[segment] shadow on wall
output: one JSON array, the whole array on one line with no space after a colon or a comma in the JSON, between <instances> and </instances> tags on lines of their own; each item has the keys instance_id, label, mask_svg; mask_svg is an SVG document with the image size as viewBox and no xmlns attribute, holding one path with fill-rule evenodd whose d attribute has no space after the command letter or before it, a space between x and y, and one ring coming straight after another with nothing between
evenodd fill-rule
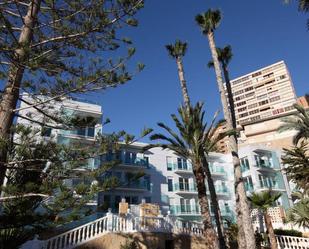
<instances>
[{"instance_id":1,"label":"shadow on wall","mask_svg":"<svg viewBox=\"0 0 309 249\"><path fill-rule=\"evenodd\" d=\"M104 235L99 238L89 242L76 248L81 249L121 249L121 246L126 244L127 241L134 241L136 244L136 249L207 249L206 242L203 237L198 237L186 235L181 235L162 233L136 233L130 234L114 233L110 233Z\"/></svg>"}]
</instances>

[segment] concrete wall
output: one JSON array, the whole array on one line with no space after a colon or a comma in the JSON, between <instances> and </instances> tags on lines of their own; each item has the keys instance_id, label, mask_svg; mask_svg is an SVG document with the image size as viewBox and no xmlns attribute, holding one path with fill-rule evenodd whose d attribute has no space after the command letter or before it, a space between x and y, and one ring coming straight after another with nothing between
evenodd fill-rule
<instances>
[{"instance_id":1,"label":"concrete wall","mask_svg":"<svg viewBox=\"0 0 309 249\"><path fill-rule=\"evenodd\" d=\"M126 241L133 240L136 242L138 249L200 249L208 249L205 239L201 237L190 236L186 235L180 235L161 233L134 233L130 234L112 233L103 235L103 236L78 247L78 249L120 249L120 246L125 244Z\"/></svg>"}]
</instances>

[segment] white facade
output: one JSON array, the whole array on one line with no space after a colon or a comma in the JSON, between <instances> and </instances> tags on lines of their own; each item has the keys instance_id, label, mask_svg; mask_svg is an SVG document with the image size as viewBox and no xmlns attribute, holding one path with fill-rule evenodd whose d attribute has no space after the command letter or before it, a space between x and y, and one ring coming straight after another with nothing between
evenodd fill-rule
<instances>
[{"instance_id":1,"label":"white facade","mask_svg":"<svg viewBox=\"0 0 309 249\"><path fill-rule=\"evenodd\" d=\"M160 206L163 214L169 213L185 220L200 220L200 210L197 195L197 191L192 170L192 166L189 161L179 157L171 151L154 148L144 152L141 150L148 144L142 143L135 143L130 145L123 144L120 151L101 156L100 160L90 159L88 163L88 169L99 167L101 161L121 160L121 163L111 169L102 176L101 181L106 177L115 176L119 181L119 185L111 190L99 193L97 204L99 210L105 211L110 208L117 213L119 203L124 197L129 204L140 204L143 200L147 202L156 203ZM240 149L239 154L241 159L246 188L248 192L266 190L269 186L275 191L280 191L282 195L279 204L286 208L290 206L289 198L290 192L286 177L281 173L280 152L256 146L247 146ZM93 117L95 121L92 127L87 127L77 130L66 130L50 128L41 135L55 140L60 143L69 143L73 140L77 139L86 143L94 141L96 133L101 131L101 121L102 113L101 106L67 99L62 102L50 102L39 107L50 113L63 113L68 116ZM222 216L231 220L235 220L234 175L231 154L210 153L208 160L215 186ZM33 118L42 123L43 117L34 107L29 107L29 104L21 103L19 115ZM16 122L42 129L42 124L36 124L18 117ZM44 123L57 127L57 123L49 120ZM32 99L25 97L27 103L33 103ZM134 178L135 174L142 174L142 177Z\"/></svg>"},{"instance_id":2,"label":"white facade","mask_svg":"<svg viewBox=\"0 0 309 249\"><path fill-rule=\"evenodd\" d=\"M248 195L253 192L264 191L270 189L273 191L280 192L282 195L278 201L277 205L282 206L286 209L292 205L291 198L291 193L289 185L287 179L286 175L282 173L283 166L280 161L281 155L280 150L269 149L262 146L257 146L252 145L241 148L239 151L239 156L241 161L242 173L245 185L246 190Z\"/></svg>"},{"instance_id":3,"label":"white facade","mask_svg":"<svg viewBox=\"0 0 309 249\"><path fill-rule=\"evenodd\" d=\"M144 198L146 202L156 203L160 205L163 215L169 213L185 220L198 220L200 217L200 210L197 195L197 190L192 170L192 166L189 161L179 157L171 151L158 148L154 148L144 153L140 152L143 147L148 144L136 143L133 145L127 146L122 149L119 157L123 163L112 169L110 175L118 177L126 186L121 186L118 188L100 194L98 204L105 208L110 207L117 211L118 204L123 197L131 204L140 204ZM235 202L233 182L233 170L229 157L223 154L213 153L209 157L209 161L222 215L227 218L234 220L235 214L233 210L235 209L234 204ZM143 171L145 175L133 183L128 184L127 173Z\"/></svg>"}]
</instances>

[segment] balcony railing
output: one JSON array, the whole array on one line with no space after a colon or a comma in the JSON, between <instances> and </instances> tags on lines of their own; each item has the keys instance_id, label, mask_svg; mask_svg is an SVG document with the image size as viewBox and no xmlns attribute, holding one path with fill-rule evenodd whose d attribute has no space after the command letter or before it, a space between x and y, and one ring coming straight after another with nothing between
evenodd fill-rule
<instances>
[{"instance_id":1,"label":"balcony railing","mask_svg":"<svg viewBox=\"0 0 309 249\"><path fill-rule=\"evenodd\" d=\"M223 167L213 166L211 168L210 166L210 171L212 175L222 175L226 176L227 173L226 172Z\"/></svg>"},{"instance_id":2,"label":"balcony railing","mask_svg":"<svg viewBox=\"0 0 309 249\"><path fill-rule=\"evenodd\" d=\"M178 183L174 183L176 184L173 184L173 191L178 192L197 193L195 192L197 192L197 188L196 188L195 184Z\"/></svg>"},{"instance_id":3,"label":"balcony railing","mask_svg":"<svg viewBox=\"0 0 309 249\"><path fill-rule=\"evenodd\" d=\"M245 190L251 192L255 191L254 190L253 186L251 185L245 184Z\"/></svg>"},{"instance_id":4,"label":"balcony railing","mask_svg":"<svg viewBox=\"0 0 309 249\"><path fill-rule=\"evenodd\" d=\"M216 192L218 194L225 194L223 195L229 194L229 192L226 186L215 186Z\"/></svg>"},{"instance_id":5,"label":"balcony railing","mask_svg":"<svg viewBox=\"0 0 309 249\"><path fill-rule=\"evenodd\" d=\"M188 163L186 164L170 163L168 163L168 168L170 168L174 171L179 171L192 172L192 165Z\"/></svg>"},{"instance_id":6,"label":"balcony railing","mask_svg":"<svg viewBox=\"0 0 309 249\"><path fill-rule=\"evenodd\" d=\"M136 181L138 182L133 181L135 182L125 182L120 184L118 188L122 189L143 190L150 190L150 186L149 182L145 181Z\"/></svg>"},{"instance_id":7,"label":"balcony railing","mask_svg":"<svg viewBox=\"0 0 309 249\"><path fill-rule=\"evenodd\" d=\"M142 158L138 157L134 159L128 159L122 160L122 164L132 166L136 166L147 167L147 168L149 167L149 163L148 158Z\"/></svg>"},{"instance_id":8,"label":"balcony railing","mask_svg":"<svg viewBox=\"0 0 309 249\"><path fill-rule=\"evenodd\" d=\"M198 205L171 205L170 208L171 214L176 215L200 215L200 209Z\"/></svg>"}]
</instances>

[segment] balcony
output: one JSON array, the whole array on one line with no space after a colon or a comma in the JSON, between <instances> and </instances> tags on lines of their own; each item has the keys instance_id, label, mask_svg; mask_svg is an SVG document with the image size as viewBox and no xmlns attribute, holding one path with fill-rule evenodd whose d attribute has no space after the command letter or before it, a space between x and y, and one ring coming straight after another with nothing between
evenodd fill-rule
<instances>
[{"instance_id":1,"label":"balcony","mask_svg":"<svg viewBox=\"0 0 309 249\"><path fill-rule=\"evenodd\" d=\"M248 192L253 192L254 190L253 186L245 183L245 191Z\"/></svg>"},{"instance_id":2,"label":"balcony","mask_svg":"<svg viewBox=\"0 0 309 249\"><path fill-rule=\"evenodd\" d=\"M217 196L218 195L229 195L229 191L228 191L227 187L223 186L215 186Z\"/></svg>"},{"instance_id":3,"label":"balcony","mask_svg":"<svg viewBox=\"0 0 309 249\"><path fill-rule=\"evenodd\" d=\"M149 168L149 162L147 157L141 158L143 157L137 157L133 159L129 158L131 159L126 159L122 160L121 166L128 167L136 168L139 167L145 168Z\"/></svg>"},{"instance_id":4,"label":"balcony","mask_svg":"<svg viewBox=\"0 0 309 249\"><path fill-rule=\"evenodd\" d=\"M131 182L121 183L117 188L118 190L131 191L150 191L150 186L149 182L145 181L139 181L135 182Z\"/></svg>"},{"instance_id":5,"label":"balcony","mask_svg":"<svg viewBox=\"0 0 309 249\"><path fill-rule=\"evenodd\" d=\"M197 189L195 185L195 184L176 183L174 184L173 185L173 191L177 194L197 194Z\"/></svg>"},{"instance_id":6,"label":"balcony","mask_svg":"<svg viewBox=\"0 0 309 249\"><path fill-rule=\"evenodd\" d=\"M173 169L175 173L188 173L193 174L192 167L192 165L188 163L189 164L174 164L172 165L172 169Z\"/></svg>"},{"instance_id":7,"label":"balcony","mask_svg":"<svg viewBox=\"0 0 309 249\"><path fill-rule=\"evenodd\" d=\"M265 191L271 189L273 191L285 191L285 187L277 183L269 183L261 182L261 180L258 188L258 190L263 191Z\"/></svg>"},{"instance_id":8,"label":"balcony","mask_svg":"<svg viewBox=\"0 0 309 249\"><path fill-rule=\"evenodd\" d=\"M212 176L227 176L227 174L223 167L216 166L212 166L211 164L210 169L210 171Z\"/></svg>"},{"instance_id":9,"label":"balcony","mask_svg":"<svg viewBox=\"0 0 309 249\"><path fill-rule=\"evenodd\" d=\"M171 205L170 208L171 214L181 216L199 216L201 215L199 206L197 205Z\"/></svg>"}]
</instances>

